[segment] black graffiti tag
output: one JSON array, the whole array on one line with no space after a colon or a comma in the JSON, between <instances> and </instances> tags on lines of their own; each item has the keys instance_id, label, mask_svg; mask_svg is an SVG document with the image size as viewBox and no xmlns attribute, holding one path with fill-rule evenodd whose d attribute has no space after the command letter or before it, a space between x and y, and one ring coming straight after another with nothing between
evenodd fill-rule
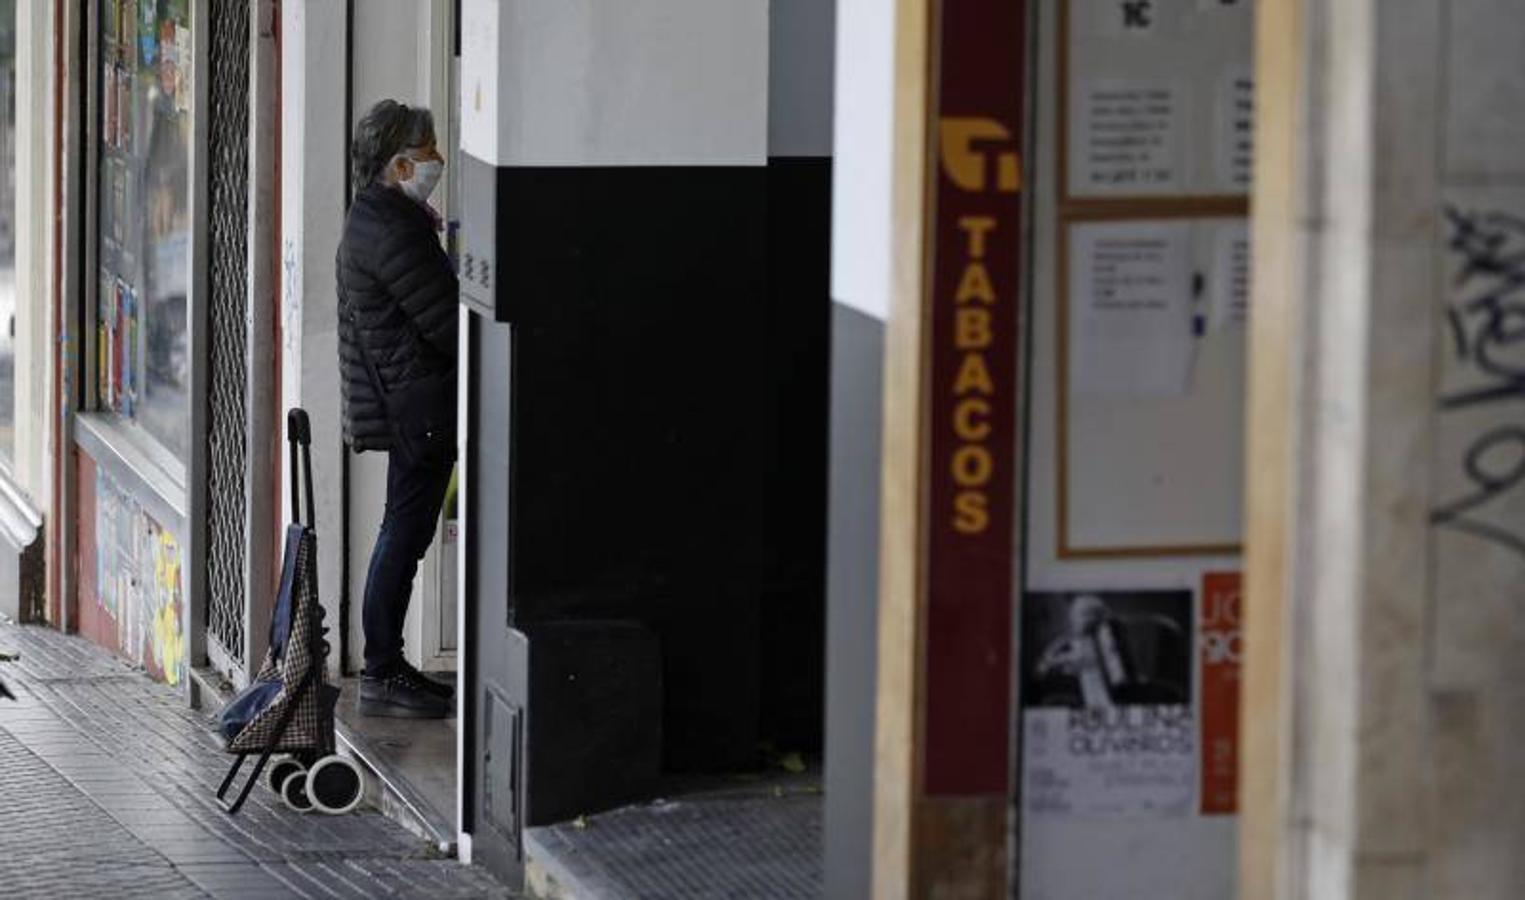
<instances>
[{"instance_id":1,"label":"black graffiti tag","mask_svg":"<svg viewBox=\"0 0 1525 900\"><path fill-rule=\"evenodd\" d=\"M1448 247L1461 263L1454 286L1461 299L1447 305L1446 314L1456 359L1485 376L1483 383L1443 395L1439 401L1442 412L1514 400L1525 400L1525 296L1525 219L1498 212L1472 213L1447 208ZM1525 536L1520 530L1485 522L1470 514L1525 482L1525 428L1505 424L1487 431L1472 441L1465 454L1464 472L1475 490L1432 511L1431 523L1486 539L1525 557Z\"/></svg>"},{"instance_id":2,"label":"black graffiti tag","mask_svg":"<svg viewBox=\"0 0 1525 900\"><path fill-rule=\"evenodd\" d=\"M1448 306L1446 312L1457 359L1472 365L1490 378L1486 385L1452 393L1441 398L1442 409L1452 409L1514 397L1525 399L1525 298L1519 295L1525 287L1525 220L1501 213L1465 214L1449 207L1446 212L1450 230L1449 248L1462 260L1455 282L1456 290L1466 292L1465 298Z\"/></svg>"},{"instance_id":3,"label":"black graffiti tag","mask_svg":"<svg viewBox=\"0 0 1525 900\"><path fill-rule=\"evenodd\" d=\"M1525 537L1510 529L1464 516L1469 512L1508 492L1525 480L1525 429L1507 426L1488 431L1468 448L1464 465L1468 479L1477 487L1474 492L1436 509L1430 518L1433 524L1452 528L1499 544L1525 557Z\"/></svg>"}]
</instances>

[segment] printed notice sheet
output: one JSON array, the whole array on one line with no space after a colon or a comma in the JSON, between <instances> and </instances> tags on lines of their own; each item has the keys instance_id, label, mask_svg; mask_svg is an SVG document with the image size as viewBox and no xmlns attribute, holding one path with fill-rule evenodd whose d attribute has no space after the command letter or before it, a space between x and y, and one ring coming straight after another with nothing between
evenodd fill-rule
<instances>
[{"instance_id":1,"label":"printed notice sheet","mask_svg":"<svg viewBox=\"0 0 1525 900\"><path fill-rule=\"evenodd\" d=\"M1180 148L1183 128L1182 98L1178 86L1170 80L1128 80L1101 78L1080 81L1070 120L1071 136L1071 193L1078 195L1129 195L1173 192L1181 186Z\"/></svg>"},{"instance_id":2,"label":"printed notice sheet","mask_svg":"<svg viewBox=\"0 0 1525 900\"><path fill-rule=\"evenodd\" d=\"M1070 381L1075 393L1093 395L1180 396L1189 390L1194 347L1188 222L1145 222L1079 224L1070 231Z\"/></svg>"}]
</instances>

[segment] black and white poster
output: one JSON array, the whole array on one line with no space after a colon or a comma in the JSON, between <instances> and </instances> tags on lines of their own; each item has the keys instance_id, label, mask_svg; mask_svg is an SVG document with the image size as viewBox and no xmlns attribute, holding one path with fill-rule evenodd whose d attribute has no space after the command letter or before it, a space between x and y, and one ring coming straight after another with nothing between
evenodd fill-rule
<instances>
[{"instance_id":1,"label":"black and white poster","mask_svg":"<svg viewBox=\"0 0 1525 900\"><path fill-rule=\"evenodd\" d=\"M1028 814L1080 818L1151 818L1189 815L1195 804L1197 730L1192 693L1193 653L1193 596L1191 590L1035 593L1026 595L1022 624L1023 796Z\"/></svg>"}]
</instances>

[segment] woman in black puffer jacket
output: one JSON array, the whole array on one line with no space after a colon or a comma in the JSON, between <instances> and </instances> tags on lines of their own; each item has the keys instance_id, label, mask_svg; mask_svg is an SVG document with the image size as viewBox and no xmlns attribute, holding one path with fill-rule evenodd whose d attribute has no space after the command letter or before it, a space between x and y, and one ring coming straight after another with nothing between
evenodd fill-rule
<instances>
[{"instance_id":1,"label":"woman in black puffer jacket","mask_svg":"<svg viewBox=\"0 0 1525 900\"><path fill-rule=\"evenodd\" d=\"M361 714L425 718L445 717L451 711L450 689L419 674L403 657L403 627L417 566L431 543L453 469L458 280L438 238L439 218L427 202L443 170L430 113L388 100L376 104L358 124L351 151L356 192L337 254L339 353L344 436L354 451L385 451L389 457L385 513L369 565L364 596L365 664L359 702Z\"/></svg>"}]
</instances>

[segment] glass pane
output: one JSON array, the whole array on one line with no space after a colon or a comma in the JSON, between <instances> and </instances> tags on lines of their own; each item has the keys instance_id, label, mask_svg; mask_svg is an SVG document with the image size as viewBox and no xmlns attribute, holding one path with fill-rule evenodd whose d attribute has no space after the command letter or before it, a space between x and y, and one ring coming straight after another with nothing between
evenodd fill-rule
<instances>
[{"instance_id":1,"label":"glass pane","mask_svg":"<svg viewBox=\"0 0 1525 900\"><path fill-rule=\"evenodd\" d=\"M100 182L100 261L97 330L97 385L101 406L141 425L161 444L182 459L188 445L189 364L186 303L189 295L189 176L191 80L192 59L187 0L102 0L101 143Z\"/></svg>"},{"instance_id":2,"label":"glass pane","mask_svg":"<svg viewBox=\"0 0 1525 900\"><path fill-rule=\"evenodd\" d=\"M16 0L0 0L0 456L8 460L14 458L15 389L16 284L14 256L16 223L15 184L15 138L16 106L15 102Z\"/></svg>"}]
</instances>

